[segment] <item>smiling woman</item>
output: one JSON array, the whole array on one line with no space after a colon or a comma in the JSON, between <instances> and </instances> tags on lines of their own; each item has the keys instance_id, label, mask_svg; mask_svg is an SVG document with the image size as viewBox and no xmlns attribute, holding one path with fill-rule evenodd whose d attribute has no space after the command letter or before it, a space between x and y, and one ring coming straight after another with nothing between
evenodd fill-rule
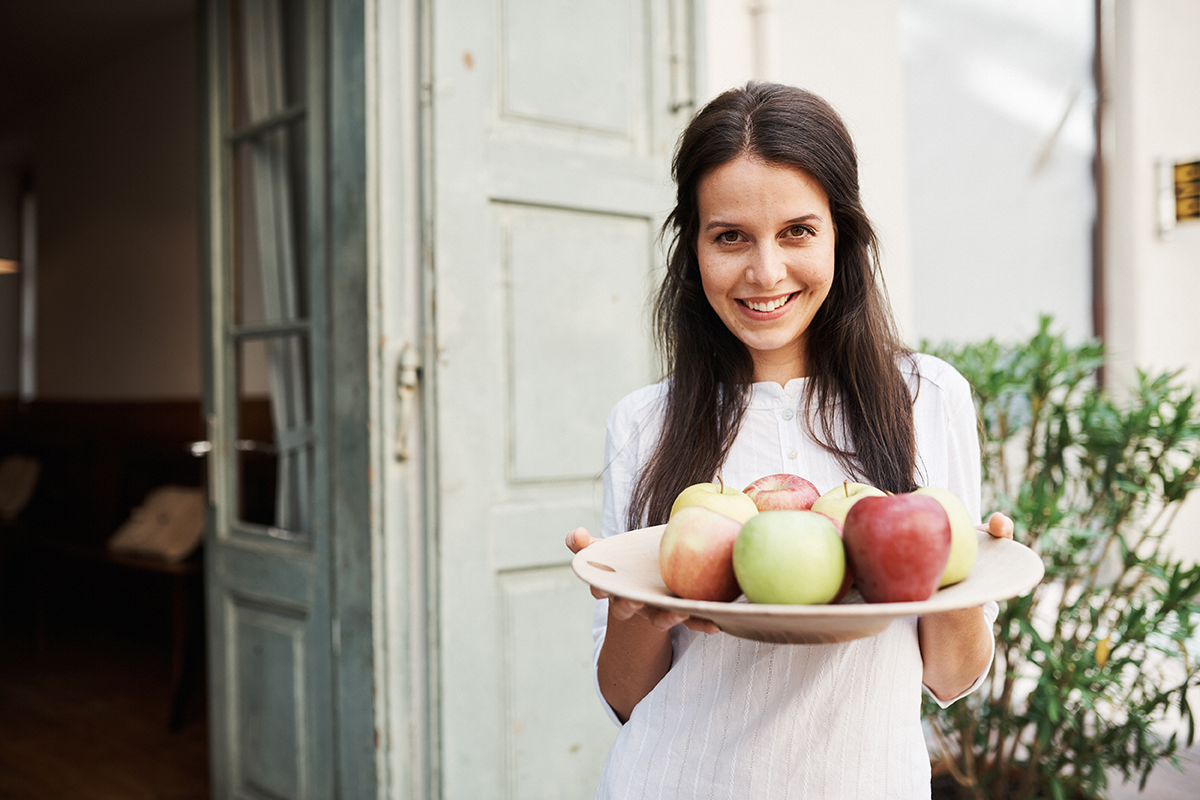
<instances>
[{"instance_id":1,"label":"smiling woman","mask_svg":"<svg viewBox=\"0 0 1200 800\"><path fill-rule=\"evenodd\" d=\"M823 492L850 479L900 494L924 485L948 488L979 518L980 462L970 388L946 362L910 352L899 342L878 279L876 237L860 203L855 149L840 118L824 100L801 89L773 84L752 84L720 95L696 115L681 138L673 167L678 196L666 228L673 236L667 271L656 300L655 319L668 379L624 397L608 417L602 537L664 523L675 499L686 486L715 480L740 487L770 472L807 476ZM782 790L819 798L929 798L931 780L920 720L921 685L945 706L973 688L990 663L995 603L901 618L874 635L849 642L804 646L742 641L681 610L599 593L593 628L597 685L612 719L622 725L601 778L598 798L661 797L668 783L676 796L775 797ZM591 545L590 534L579 528L567 540L575 551Z\"/></svg>"}]
</instances>

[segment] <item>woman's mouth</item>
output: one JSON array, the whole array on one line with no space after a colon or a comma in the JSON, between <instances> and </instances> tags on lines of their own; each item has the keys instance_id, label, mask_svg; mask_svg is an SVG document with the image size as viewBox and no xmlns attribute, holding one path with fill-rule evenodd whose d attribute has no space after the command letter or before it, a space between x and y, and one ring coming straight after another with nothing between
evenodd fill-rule
<instances>
[{"instance_id":1,"label":"woman's mouth","mask_svg":"<svg viewBox=\"0 0 1200 800\"><path fill-rule=\"evenodd\" d=\"M739 299L738 302L751 310L762 313L768 313L776 310L780 308L790 301L796 294L792 293L774 298L761 300L757 299Z\"/></svg>"}]
</instances>

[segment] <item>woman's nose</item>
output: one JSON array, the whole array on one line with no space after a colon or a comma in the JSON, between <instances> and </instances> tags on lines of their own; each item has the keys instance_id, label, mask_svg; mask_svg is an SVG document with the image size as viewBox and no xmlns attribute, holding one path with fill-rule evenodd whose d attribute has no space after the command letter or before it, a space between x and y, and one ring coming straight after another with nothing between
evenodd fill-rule
<instances>
[{"instance_id":1,"label":"woman's nose","mask_svg":"<svg viewBox=\"0 0 1200 800\"><path fill-rule=\"evenodd\" d=\"M774 245L767 245L756 249L748 269L747 278L750 283L767 288L771 288L783 280L787 272L782 253Z\"/></svg>"}]
</instances>

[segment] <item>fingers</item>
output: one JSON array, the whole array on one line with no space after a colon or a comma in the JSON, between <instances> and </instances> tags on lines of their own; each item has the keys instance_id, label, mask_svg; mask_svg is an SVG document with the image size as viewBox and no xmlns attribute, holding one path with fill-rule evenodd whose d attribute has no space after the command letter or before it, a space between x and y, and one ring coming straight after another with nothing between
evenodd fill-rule
<instances>
[{"instance_id":1,"label":"fingers","mask_svg":"<svg viewBox=\"0 0 1200 800\"><path fill-rule=\"evenodd\" d=\"M714 623L710 621L693 617L688 617L683 624L690 629L697 632L708 634L715 634L720 632L719 627Z\"/></svg>"},{"instance_id":2,"label":"fingers","mask_svg":"<svg viewBox=\"0 0 1200 800\"><path fill-rule=\"evenodd\" d=\"M673 611L651 607L644 607L645 615L649 620L653 626L661 630L665 631L689 619L688 615Z\"/></svg>"},{"instance_id":3,"label":"fingers","mask_svg":"<svg viewBox=\"0 0 1200 800\"><path fill-rule=\"evenodd\" d=\"M682 623L691 630L708 634L720 632L719 628L710 621L691 617L680 612L649 606L639 602L617 597L609 597L609 611L613 618L619 621L627 621L635 616L641 616L651 623L655 628L664 631Z\"/></svg>"},{"instance_id":4,"label":"fingers","mask_svg":"<svg viewBox=\"0 0 1200 800\"><path fill-rule=\"evenodd\" d=\"M621 621L626 621L638 614L644 614L644 607L642 603L618 597L609 597L609 610L614 619Z\"/></svg>"},{"instance_id":5,"label":"fingers","mask_svg":"<svg viewBox=\"0 0 1200 800\"><path fill-rule=\"evenodd\" d=\"M986 526L981 526L980 529L989 534L994 538L1013 539L1014 525L1013 520L1000 512L996 512L991 515Z\"/></svg>"},{"instance_id":6,"label":"fingers","mask_svg":"<svg viewBox=\"0 0 1200 800\"><path fill-rule=\"evenodd\" d=\"M567 534L566 541L566 545L573 553L577 553L581 550L590 545L594 540L584 527L579 527Z\"/></svg>"}]
</instances>

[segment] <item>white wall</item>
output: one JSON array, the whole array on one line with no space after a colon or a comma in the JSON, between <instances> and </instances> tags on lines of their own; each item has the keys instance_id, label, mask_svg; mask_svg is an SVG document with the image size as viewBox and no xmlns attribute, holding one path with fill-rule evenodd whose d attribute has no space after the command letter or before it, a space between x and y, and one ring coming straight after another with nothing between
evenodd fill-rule
<instances>
[{"instance_id":1,"label":"white wall","mask_svg":"<svg viewBox=\"0 0 1200 800\"><path fill-rule=\"evenodd\" d=\"M1040 313L1052 313L1058 328L1077 341L1092 335L1092 227L1095 209L1092 164L1094 154L1093 1L1086 0L901 0L909 208L916 335L936 341L1016 340L1033 333Z\"/></svg>"}]
</instances>

